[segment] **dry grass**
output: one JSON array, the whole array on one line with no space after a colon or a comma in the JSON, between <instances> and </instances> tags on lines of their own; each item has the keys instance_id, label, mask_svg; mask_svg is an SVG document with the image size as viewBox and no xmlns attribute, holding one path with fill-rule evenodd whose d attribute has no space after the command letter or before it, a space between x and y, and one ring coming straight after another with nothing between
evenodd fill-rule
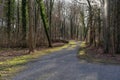
<instances>
[{"instance_id":1,"label":"dry grass","mask_svg":"<svg viewBox=\"0 0 120 80\"><path fill-rule=\"evenodd\" d=\"M78 54L78 57L81 59L83 59L87 61L87 62L94 63L98 63L111 64L120 64L120 60L118 59L120 59L120 55L115 55L114 57L109 54L104 54L102 50L103 49L99 49L94 47L87 47L87 44L84 42L83 41L80 45L80 50Z\"/></svg>"}]
</instances>

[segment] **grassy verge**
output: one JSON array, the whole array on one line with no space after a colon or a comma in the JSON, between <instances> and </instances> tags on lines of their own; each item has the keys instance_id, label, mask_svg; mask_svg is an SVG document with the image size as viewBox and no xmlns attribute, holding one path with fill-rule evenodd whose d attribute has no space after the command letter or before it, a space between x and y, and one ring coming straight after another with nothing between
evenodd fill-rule
<instances>
[{"instance_id":1,"label":"grassy verge","mask_svg":"<svg viewBox=\"0 0 120 80\"><path fill-rule=\"evenodd\" d=\"M59 47L51 48L39 51L35 51L34 53L26 55L14 57L14 58L6 60L7 61L1 61L0 64L0 80L9 80L7 79L11 77L10 76L14 75L15 73L20 71L20 70L25 68L25 66L22 66L28 62L32 61L38 58L51 53L57 51L61 50L68 47L69 45L73 43L74 42L68 42L70 43L65 45L61 47Z\"/></svg>"},{"instance_id":2,"label":"grassy verge","mask_svg":"<svg viewBox=\"0 0 120 80\"><path fill-rule=\"evenodd\" d=\"M99 57L100 56L96 57L97 54L100 54L96 52L89 49L87 49L87 44L85 42L81 42L80 47L80 52L79 50L78 56L80 59L84 59L86 62L95 63L109 64L118 64L116 65L120 64L120 62L116 61L118 60L113 59L110 57L111 58Z\"/></svg>"}]
</instances>

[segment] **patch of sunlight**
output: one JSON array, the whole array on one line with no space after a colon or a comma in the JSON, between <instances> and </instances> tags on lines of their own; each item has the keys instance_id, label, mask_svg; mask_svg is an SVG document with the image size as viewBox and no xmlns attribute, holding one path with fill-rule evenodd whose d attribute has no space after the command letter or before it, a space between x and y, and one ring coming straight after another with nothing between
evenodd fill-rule
<instances>
[{"instance_id":1,"label":"patch of sunlight","mask_svg":"<svg viewBox=\"0 0 120 80\"><path fill-rule=\"evenodd\" d=\"M28 61L26 59L20 60L19 59L17 60L8 61L7 63L11 65L14 65L26 63Z\"/></svg>"},{"instance_id":2,"label":"patch of sunlight","mask_svg":"<svg viewBox=\"0 0 120 80\"><path fill-rule=\"evenodd\" d=\"M72 40L70 41L69 42L70 45L75 45L76 43L76 42Z\"/></svg>"},{"instance_id":3,"label":"patch of sunlight","mask_svg":"<svg viewBox=\"0 0 120 80\"><path fill-rule=\"evenodd\" d=\"M0 62L0 66L1 65L4 63Z\"/></svg>"},{"instance_id":4,"label":"patch of sunlight","mask_svg":"<svg viewBox=\"0 0 120 80\"><path fill-rule=\"evenodd\" d=\"M86 47L86 42L82 41L84 42L81 42L80 47L82 47L82 48Z\"/></svg>"},{"instance_id":5,"label":"patch of sunlight","mask_svg":"<svg viewBox=\"0 0 120 80\"><path fill-rule=\"evenodd\" d=\"M82 56L86 54L84 50L83 50L79 52L79 55Z\"/></svg>"},{"instance_id":6,"label":"patch of sunlight","mask_svg":"<svg viewBox=\"0 0 120 80\"><path fill-rule=\"evenodd\" d=\"M72 50L77 46L75 45L71 45L71 46L66 49L68 50Z\"/></svg>"}]
</instances>

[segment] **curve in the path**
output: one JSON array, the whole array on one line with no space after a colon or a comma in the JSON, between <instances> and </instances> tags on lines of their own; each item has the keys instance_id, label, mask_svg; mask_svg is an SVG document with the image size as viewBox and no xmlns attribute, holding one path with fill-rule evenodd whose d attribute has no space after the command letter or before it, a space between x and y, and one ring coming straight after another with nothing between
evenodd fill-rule
<instances>
[{"instance_id":1,"label":"curve in the path","mask_svg":"<svg viewBox=\"0 0 120 80\"><path fill-rule=\"evenodd\" d=\"M35 62L31 62L25 65L27 68L27 69L16 75L13 79L14 80L120 80L120 66L111 65L107 65L99 64L88 63L84 60L80 60L76 58L77 53L79 50L79 46L75 46L77 47L69 49L64 49L60 51L54 52L54 53L43 57L39 59Z\"/></svg>"}]
</instances>

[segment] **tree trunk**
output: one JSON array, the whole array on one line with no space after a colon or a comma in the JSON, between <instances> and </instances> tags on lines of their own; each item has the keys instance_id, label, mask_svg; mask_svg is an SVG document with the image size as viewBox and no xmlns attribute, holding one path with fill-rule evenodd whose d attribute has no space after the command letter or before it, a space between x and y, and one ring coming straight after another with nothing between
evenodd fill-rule
<instances>
[{"instance_id":1,"label":"tree trunk","mask_svg":"<svg viewBox=\"0 0 120 80\"><path fill-rule=\"evenodd\" d=\"M48 31L49 25L45 11L45 9L44 5L43 0L37 0L38 3L40 7L41 17L44 25L44 29L46 34L49 45L49 47L52 47L51 39L49 34Z\"/></svg>"},{"instance_id":2,"label":"tree trunk","mask_svg":"<svg viewBox=\"0 0 120 80\"><path fill-rule=\"evenodd\" d=\"M29 27L28 40L29 49L29 53L32 52L34 52L34 38L33 40L34 36L34 30L33 32L34 27L34 23L33 20L34 20L33 7L34 0L29 0L28 2L28 6L29 20Z\"/></svg>"}]
</instances>

